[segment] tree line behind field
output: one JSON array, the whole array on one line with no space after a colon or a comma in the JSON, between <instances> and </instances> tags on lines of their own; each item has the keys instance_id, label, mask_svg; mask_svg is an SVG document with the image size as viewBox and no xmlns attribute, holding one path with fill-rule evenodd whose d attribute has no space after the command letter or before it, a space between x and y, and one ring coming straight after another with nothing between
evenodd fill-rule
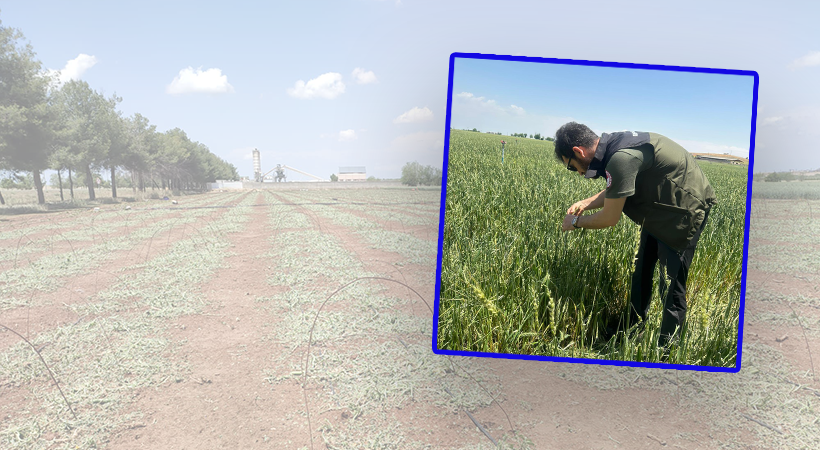
<instances>
[{"instance_id":1,"label":"tree line behind field","mask_svg":"<svg viewBox=\"0 0 820 450\"><path fill-rule=\"evenodd\" d=\"M5 172L10 183L3 183L0 188L25 184L28 179L37 191L39 204L45 203L42 172L50 169L56 171L57 183L63 199L63 187L67 188L73 200L75 186L86 186L90 200L95 200L94 184L101 184L99 170L110 172L110 185L113 197L117 198L117 187L124 185L143 192L148 188L183 190L202 189L206 183L219 179L238 180L238 174L235 167L215 155L203 144L189 139L183 130L177 128L159 133L148 119L138 113L125 118L116 106L123 100L115 95L106 97L93 89L85 81L69 81L61 85L56 81L58 75L46 72L19 30L3 26L0 21L0 172ZM0 192L0 203L5 203Z\"/></svg>"},{"instance_id":2,"label":"tree line behind field","mask_svg":"<svg viewBox=\"0 0 820 450\"><path fill-rule=\"evenodd\" d=\"M526 138L538 140L542 140L553 141L553 137L543 136L539 133L532 134L522 133L513 133L509 135L512 137ZM474 128L472 129L465 129L462 131L481 132L481 131ZM488 134L502 135L502 133L498 132L485 132Z\"/></svg>"},{"instance_id":3,"label":"tree line behind field","mask_svg":"<svg viewBox=\"0 0 820 450\"><path fill-rule=\"evenodd\" d=\"M431 166L423 166L417 162L410 163L407 163L402 167L401 183L411 186L423 185L432 186L440 186L442 183L442 170Z\"/></svg>"}]
</instances>

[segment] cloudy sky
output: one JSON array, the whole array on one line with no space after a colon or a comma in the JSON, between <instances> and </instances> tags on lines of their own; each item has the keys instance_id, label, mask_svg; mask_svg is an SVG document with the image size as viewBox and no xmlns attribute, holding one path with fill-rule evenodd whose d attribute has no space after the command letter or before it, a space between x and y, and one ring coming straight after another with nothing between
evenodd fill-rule
<instances>
[{"instance_id":1,"label":"cloudy sky","mask_svg":"<svg viewBox=\"0 0 820 450\"><path fill-rule=\"evenodd\" d=\"M509 60L487 59L465 56L456 58L454 64L451 126L461 129L477 128L482 131L536 134L552 137L559 126L569 121L585 123L597 133L628 130L659 132L682 144L690 152L727 153L748 158L751 141L754 80L753 75L707 73L640 68L607 67L533 60Z\"/></svg>"},{"instance_id":2,"label":"cloudy sky","mask_svg":"<svg viewBox=\"0 0 820 450\"><path fill-rule=\"evenodd\" d=\"M820 33L812 20L820 15L820 7L802 2L687 2L677 5L655 2L514 2L357 0L325 2L293 2L261 7L253 2L64 2L34 1L5 3L0 10L3 25L21 29L47 70L59 70L61 80L83 79L100 92L122 96L121 111L126 115L141 113L162 131L178 127L238 168L241 175L252 175L251 150L261 150L263 170L282 163L326 178L341 166L366 166L368 174L383 178L399 177L403 163L411 161L442 166L449 54L463 52L747 70L761 74L754 171L820 168L820 154L811 147L820 137ZM618 121L618 103L609 102L597 109L548 108L551 99L544 96L505 98L466 81L453 93L465 102L495 101L509 116L523 121L499 132L529 132L528 114L537 114L556 123L565 118L590 122L595 130L610 131L641 127ZM660 120L646 124L655 131L680 140L730 147L748 146L724 132L690 132ZM549 126L532 132L555 132Z\"/></svg>"}]
</instances>

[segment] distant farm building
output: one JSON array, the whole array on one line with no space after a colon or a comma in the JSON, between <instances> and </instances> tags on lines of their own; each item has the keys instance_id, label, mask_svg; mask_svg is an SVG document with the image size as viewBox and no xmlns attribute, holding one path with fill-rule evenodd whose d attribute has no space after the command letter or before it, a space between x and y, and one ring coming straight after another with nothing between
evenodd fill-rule
<instances>
[{"instance_id":1,"label":"distant farm building","mask_svg":"<svg viewBox=\"0 0 820 450\"><path fill-rule=\"evenodd\" d=\"M721 163L739 165L743 164L747 165L749 164L749 160L745 158L733 156L728 154L697 153L693 153L693 156L698 160Z\"/></svg>"},{"instance_id":2,"label":"distant farm building","mask_svg":"<svg viewBox=\"0 0 820 450\"><path fill-rule=\"evenodd\" d=\"M340 167L339 170L338 181L366 181L367 177L366 174L366 170L364 166L351 166L349 167Z\"/></svg>"}]
</instances>

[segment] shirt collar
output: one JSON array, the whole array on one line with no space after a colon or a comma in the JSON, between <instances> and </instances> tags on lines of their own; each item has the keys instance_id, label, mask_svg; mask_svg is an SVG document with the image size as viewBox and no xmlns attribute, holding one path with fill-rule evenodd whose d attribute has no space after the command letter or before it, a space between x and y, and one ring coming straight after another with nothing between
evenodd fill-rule
<instances>
[{"instance_id":1,"label":"shirt collar","mask_svg":"<svg viewBox=\"0 0 820 450\"><path fill-rule=\"evenodd\" d=\"M607 145L611 135L608 133L602 133L600 138L593 158L585 174L585 178L595 178L599 176L598 172L602 167Z\"/></svg>"}]
</instances>

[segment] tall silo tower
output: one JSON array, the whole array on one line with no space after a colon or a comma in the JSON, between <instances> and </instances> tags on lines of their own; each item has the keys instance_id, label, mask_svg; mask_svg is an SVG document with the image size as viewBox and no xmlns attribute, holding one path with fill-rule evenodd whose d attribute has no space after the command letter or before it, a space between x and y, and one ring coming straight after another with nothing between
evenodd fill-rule
<instances>
[{"instance_id":1,"label":"tall silo tower","mask_svg":"<svg viewBox=\"0 0 820 450\"><path fill-rule=\"evenodd\" d=\"M260 154L259 150L255 148L253 151L254 176L254 180L257 182L262 182L261 163Z\"/></svg>"}]
</instances>

